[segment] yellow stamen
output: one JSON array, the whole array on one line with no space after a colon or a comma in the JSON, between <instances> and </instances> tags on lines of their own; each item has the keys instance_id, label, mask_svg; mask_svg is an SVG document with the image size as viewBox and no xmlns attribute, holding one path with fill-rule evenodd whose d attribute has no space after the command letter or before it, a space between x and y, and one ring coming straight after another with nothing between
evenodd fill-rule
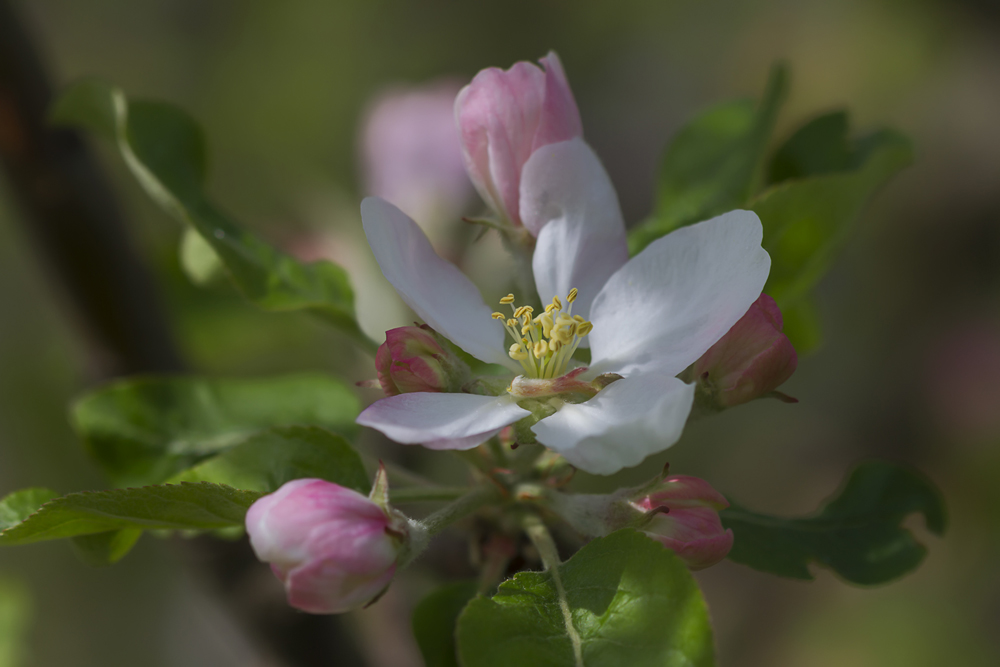
<instances>
[{"instance_id":1,"label":"yellow stamen","mask_svg":"<svg viewBox=\"0 0 1000 667\"><path fill-rule=\"evenodd\" d=\"M583 338L593 329L593 324L579 315L572 315L572 306L580 293L574 287L565 298L567 306L564 310L563 301L557 295L539 316L534 317L534 309L530 306L515 306L513 294L509 294L499 301L511 307L513 317L498 312L492 314L493 319L501 321L514 342L509 348L508 354L513 359L519 361L527 376L537 378L554 378L565 373L573 355Z\"/></svg>"}]
</instances>

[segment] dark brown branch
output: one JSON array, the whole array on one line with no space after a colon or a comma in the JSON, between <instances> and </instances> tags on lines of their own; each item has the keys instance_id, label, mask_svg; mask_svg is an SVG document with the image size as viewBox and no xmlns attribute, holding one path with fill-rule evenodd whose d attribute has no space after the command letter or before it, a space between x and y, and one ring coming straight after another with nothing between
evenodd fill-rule
<instances>
[{"instance_id":1,"label":"dark brown branch","mask_svg":"<svg viewBox=\"0 0 1000 667\"><path fill-rule=\"evenodd\" d=\"M181 363L170 338L152 279L136 255L125 232L124 219L98 163L76 131L48 126L45 118L53 96L42 62L21 20L8 0L0 0L0 158L22 221L63 292L67 295L100 363L99 373L110 375L181 370Z\"/></svg>"}]
</instances>

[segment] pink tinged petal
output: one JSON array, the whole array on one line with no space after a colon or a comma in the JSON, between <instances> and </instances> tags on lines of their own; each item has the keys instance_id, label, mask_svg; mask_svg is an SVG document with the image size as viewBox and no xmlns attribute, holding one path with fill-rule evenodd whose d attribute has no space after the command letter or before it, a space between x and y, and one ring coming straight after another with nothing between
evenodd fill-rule
<instances>
[{"instance_id":1,"label":"pink tinged petal","mask_svg":"<svg viewBox=\"0 0 1000 667\"><path fill-rule=\"evenodd\" d=\"M564 299L573 287L579 290L572 312L588 318L593 300L610 277L626 263L628 256L625 228L617 196L605 170L591 148L581 138L544 147L535 152L525 167L522 183L522 219L526 228L539 235L532 261L536 284L542 304L549 303L554 295Z\"/></svg>"},{"instance_id":2,"label":"pink tinged petal","mask_svg":"<svg viewBox=\"0 0 1000 667\"><path fill-rule=\"evenodd\" d=\"M483 361L500 364L515 370L520 367L507 356L504 344L504 331L491 317L492 310L486 306L479 291L459 269L436 254L424 233L410 218L392 204L375 197L369 197L362 202L361 209L364 229L371 248L384 275L407 304L431 327L470 354Z\"/></svg>"},{"instance_id":3,"label":"pink tinged petal","mask_svg":"<svg viewBox=\"0 0 1000 667\"><path fill-rule=\"evenodd\" d=\"M737 322L760 295L770 269L770 257L761 247L762 227L758 217L751 211L737 210L675 231L655 241L614 274L594 300L590 317L595 329L589 335L592 353L591 371L626 373L652 370L669 375L676 375L699 358Z\"/></svg>"},{"instance_id":4,"label":"pink tinged petal","mask_svg":"<svg viewBox=\"0 0 1000 667\"><path fill-rule=\"evenodd\" d=\"M525 62L519 62L506 71L495 68L484 69L457 96L455 109L465 161L472 181L484 199L499 213L518 224L518 186L521 168L530 155L534 136L537 129L545 92L545 75L538 67Z\"/></svg>"},{"instance_id":5,"label":"pink tinged petal","mask_svg":"<svg viewBox=\"0 0 1000 667\"><path fill-rule=\"evenodd\" d=\"M694 376L700 380L703 376L713 385L719 404L728 407L744 403L772 391L789 379L797 367L797 355L790 341L782 332L782 318L779 308L771 297L761 294L758 299L735 325L694 364Z\"/></svg>"},{"instance_id":6,"label":"pink tinged petal","mask_svg":"<svg viewBox=\"0 0 1000 667\"><path fill-rule=\"evenodd\" d=\"M354 522L361 522L381 530L387 523L384 511L359 492L323 480L306 478L288 482L276 491L257 500L248 510L245 521L251 544L256 554L262 561L280 564L294 563L307 557L307 537L316 526L347 518Z\"/></svg>"},{"instance_id":7,"label":"pink tinged petal","mask_svg":"<svg viewBox=\"0 0 1000 667\"><path fill-rule=\"evenodd\" d=\"M538 129L533 140L533 149L582 136L583 132L580 114L560 60L555 52L551 52L540 61L545 70L545 94Z\"/></svg>"},{"instance_id":8,"label":"pink tinged petal","mask_svg":"<svg viewBox=\"0 0 1000 667\"><path fill-rule=\"evenodd\" d=\"M716 564L725 558L731 549L734 541L734 536L731 529L726 529L725 532L688 541L676 539L660 535L650 534L655 538L678 555L690 569L696 570L704 569Z\"/></svg>"},{"instance_id":9,"label":"pink tinged petal","mask_svg":"<svg viewBox=\"0 0 1000 667\"><path fill-rule=\"evenodd\" d=\"M509 396L496 397L457 393L412 393L389 397L372 404L358 416L357 423L378 430L394 441L405 444L421 444L432 449L470 449L486 441L506 426L528 416L529 412L517 406Z\"/></svg>"},{"instance_id":10,"label":"pink tinged petal","mask_svg":"<svg viewBox=\"0 0 1000 667\"><path fill-rule=\"evenodd\" d=\"M675 508L688 507L707 507L717 510L725 509L729 504L725 497L704 480L692 476L678 475L665 478L659 486L635 504L647 511L657 506L668 506L672 512Z\"/></svg>"},{"instance_id":11,"label":"pink tinged petal","mask_svg":"<svg viewBox=\"0 0 1000 667\"><path fill-rule=\"evenodd\" d=\"M693 402L694 388L673 377L653 374L641 374L614 382L592 399L583 403L563 405L555 414L537 423L532 429L540 442L561 454L573 465L590 473L608 475L627 467L636 465L650 455L666 449L678 440L682 432Z\"/></svg>"},{"instance_id":12,"label":"pink tinged petal","mask_svg":"<svg viewBox=\"0 0 1000 667\"><path fill-rule=\"evenodd\" d=\"M290 571L284 580L287 598L290 605L305 612L317 614L330 614L346 612L363 606L381 592L391 581L395 572L395 565L391 565L387 569L361 574L344 570L338 562L323 560L314 560Z\"/></svg>"}]
</instances>

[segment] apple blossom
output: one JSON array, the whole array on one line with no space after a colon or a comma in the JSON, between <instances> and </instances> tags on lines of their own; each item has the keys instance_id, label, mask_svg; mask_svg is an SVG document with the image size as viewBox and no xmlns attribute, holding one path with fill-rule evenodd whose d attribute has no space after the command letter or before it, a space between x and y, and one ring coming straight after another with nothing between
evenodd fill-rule
<instances>
[{"instance_id":1,"label":"apple blossom","mask_svg":"<svg viewBox=\"0 0 1000 667\"><path fill-rule=\"evenodd\" d=\"M260 560L270 563L273 572L284 585L290 606L316 614L342 613L369 603L387 587L394 576L398 558L404 550L408 528L406 521L386 506L355 491L321 479L298 479L285 484L275 492L258 499L246 513L246 526L252 548Z\"/></svg>"},{"instance_id":2,"label":"apple blossom","mask_svg":"<svg viewBox=\"0 0 1000 667\"><path fill-rule=\"evenodd\" d=\"M577 107L558 56L551 52L540 60L544 70L528 62L518 62L509 69L489 68L478 73L471 83L461 90L455 101L455 116L458 124L463 154L470 177L486 203L505 221L515 225L524 224L534 236L539 231L531 219L524 220L521 187L523 169L534 152L546 145L565 141L582 136L582 125Z\"/></svg>"},{"instance_id":3,"label":"apple blossom","mask_svg":"<svg viewBox=\"0 0 1000 667\"><path fill-rule=\"evenodd\" d=\"M760 295L771 260L761 247L762 227L754 212L735 211L676 231L654 242L630 261L627 256L624 226L613 188L597 157L580 138L539 148L524 167L522 210L532 211L542 223L532 261L538 296L551 307L537 314L505 297L502 301L512 312L502 320L485 304L478 290L456 267L436 255L422 230L399 209L375 197L362 202L363 227L380 268L405 302L436 331L479 360L502 365L523 378L555 381L580 366L566 350L590 342L591 364L580 380L591 380L596 392L553 395L545 398L518 396L510 391L478 393L410 393L384 398L363 411L357 423L377 429L395 441L438 449L469 449L487 441L505 427L525 419L538 442L563 455L572 464L591 473L611 474L677 442L693 403L694 387L674 377L698 359L736 323Z\"/></svg>"}]
</instances>

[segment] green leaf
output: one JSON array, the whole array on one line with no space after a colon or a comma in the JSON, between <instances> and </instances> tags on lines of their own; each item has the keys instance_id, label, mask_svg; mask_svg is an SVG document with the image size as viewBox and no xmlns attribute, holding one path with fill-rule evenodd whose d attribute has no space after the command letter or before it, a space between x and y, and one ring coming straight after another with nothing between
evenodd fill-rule
<instances>
[{"instance_id":1,"label":"green leaf","mask_svg":"<svg viewBox=\"0 0 1000 667\"><path fill-rule=\"evenodd\" d=\"M779 64L772 69L762 102L758 107L749 101L730 102L712 108L695 118L679 131L664 156L660 171L657 202L654 213L646 224L632 231L629 236L630 253L635 254L651 242L680 227L697 222L745 205L755 191L760 178L764 155L780 108L787 94L788 82L787 68Z\"/></svg>"},{"instance_id":2,"label":"green leaf","mask_svg":"<svg viewBox=\"0 0 1000 667\"><path fill-rule=\"evenodd\" d=\"M519 667L552 666L708 667L714 664L712 637L706 606L693 577L677 556L646 535L626 529L592 541L558 568L565 595L561 597L550 572L522 572L502 584L493 598L479 597L471 601L459 618L457 636L461 662L466 667L505 667L516 663ZM575 659L573 633L579 637L582 662ZM568 632L562 609L568 609L574 630Z\"/></svg>"},{"instance_id":3,"label":"green leaf","mask_svg":"<svg viewBox=\"0 0 1000 667\"><path fill-rule=\"evenodd\" d=\"M768 183L774 183L828 173L850 170L857 162L857 157L848 137L849 121L847 111L838 110L818 117L807 123L792 135L775 153L771 160Z\"/></svg>"},{"instance_id":4,"label":"green leaf","mask_svg":"<svg viewBox=\"0 0 1000 667\"><path fill-rule=\"evenodd\" d=\"M0 581L0 667L19 667L26 664L26 650L27 636L33 613L31 596L25 585L20 581L4 577Z\"/></svg>"},{"instance_id":5,"label":"green leaf","mask_svg":"<svg viewBox=\"0 0 1000 667\"><path fill-rule=\"evenodd\" d=\"M352 390L339 380L320 374L299 374L269 379L208 379L192 377L150 377L124 380L103 387L79 399L72 408L71 415L74 426L92 456L119 486L160 483L212 455L241 443L262 430L275 426L300 424L314 425L349 434L354 432L360 405Z\"/></svg>"},{"instance_id":6,"label":"green leaf","mask_svg":"<svg viewBox=\"0 0 1000 667\"><path fill-rule=\"evenodd\" d=\"M922 513L929 531L942 535L946 524L943 500L931 482L915 471L882 462L870 462L858 466L835 498L814 516L794 519L765 515L734 506L721 512L723 524L734 531L735 541L728 558L759 570L795 579L813 579L808 563L815 562L832 570L848 581L859 584L879 584L895 579L916 568L925 556L926 550L901 523L911 513Z\"/></svg>"},{"instance_id":7,"label":"green leaf","mask_svg":"<svg viewBox=\"0 0 1000 667\"><path fill-rule=\"evenodd\" d=\"M772 264L765 292L772 296L783 310L807 295L829 266L833 257L849 235L854 220L876 191L893 175L914 160L912 146L905 137L893 131L884 130L855 145L854 159L862 162L852 171L832 173L779 183L764 192L751 202L750 206L759 216L764 227L764 247L771 256Z\"/></svg>"},{"instance_id":8,"label":"green leaf","mask_svg":"<svg viewBox=\"0 0 1000 667\"><path fill-rule=\"evenodd\" d=\"M246 441L174 477L170 482L209 482L225 484L236 488L267 493L271 493L287 482L301 478L320 478L367 494L370 488L369 479L359 455L344 438L315 427L293 427L274 428L254 435Z\"/></svg>"},{"instance_id":9,"label":"green leaf","mask_svg":"<svg viewBox=\"0 0 1000 667\"><path fill-rule=\"evenodd\" d=\"M355 318L353 293L347 274L341 267L326 261L304 264L277 250L232 222L211 202L205 191L207 155L203 134L195 121L183 111L166 103L128 99L120 89L96 80L87 80L70 87L55 104L50 117L54 123L84 127L114 141L127 166L149 196L175 220L194 229L216 254L236 287L247 299L265 310L278 311L305 309L332 323L373 353L376 345L360 331Z\"/></svg>"},{"instance_id":10,"label":"green leaf","mask_svg":"<svg viewBox=\"0 0 1000 667\"><path fill-rule=\"evenodd\" d=\"M23 521L0 532L0 545L13 545L127 529L150 530L210 530L242 525L248 507L263 494L205 482L75 493L51 500Z\"/></svg>"},{"instance_id":11,"label":"green leaf","mask_svg":"<svg viewBox=\"0 0 1000 667\"><path fill-rule=\"evenodd\" d=\"M456 648L455 627L459 615L467 604L477 593L478 584L474 580L449 584L442 587L425 597L414 609L412 619L413 632L425 663L429 667L459 667Z\"/></svg>"},{"instance_id":12,"label":"green leaf","mask_svg":"<svg viewBox=\"0 0 1000 667\"><path fill-rule=\"evenodd\" d=\"M123 529L73 537L71 541L75 551L80 559L89 565L97 567L109 566L117 562L129 552L141 536L143 531L138 529Z\"/></svg>"},{"instance_id":13,"label":"green leaf","mask_svg":"<svg viewBox=\"0 0 1000 667\"><path fill-rule=\"evenodd\" d=\"M13 492L4 497L0 502L0 532L21 522L40 508L46 502L60 495L56 492L46 488L34 487Z\"/></svg>"}]
</instances>

